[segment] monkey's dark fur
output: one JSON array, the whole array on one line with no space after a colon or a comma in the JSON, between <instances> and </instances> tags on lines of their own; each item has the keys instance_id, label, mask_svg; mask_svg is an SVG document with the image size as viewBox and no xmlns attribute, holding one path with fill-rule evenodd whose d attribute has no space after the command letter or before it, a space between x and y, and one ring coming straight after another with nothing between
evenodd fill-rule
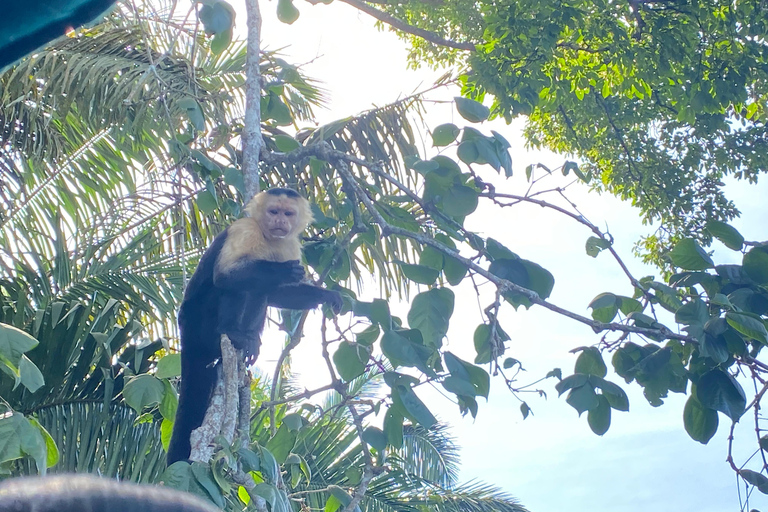
<instances>
[{"instance_id":1,"label":"monkey's dark fur","mask_svg":"<svg viewBox=\"0 0 768 512\"><path fill-rule=\"evenodd\" d=\"M86 475L69 474L43 477L14 478L0 482L0 512L221 512L216 507L191 494L159 486L139 485Z\"/></svg>"},{"instance_id":2,"label":"monkey's dark fur","mask_svg":"<svg viewBox=\"0 0 768 512\"><path fill-rule=\"evenodd\" d=\"M195 272L189 282L179 312L182 369L179 402L172 437L167 456L167 465L190 458L190 433L201 425L217 378L216 361L221 357L220 338L222 333L227 333L235 347L244 351L246 362L251 363L258 357L261 331L264 325L267 306L291 309L310 309L327 302L337 311L341 308L341 297L337 292L298 282L304 277L304 270L298 259L287 260L286 256L300 257L300 244L298 236L311 219L308 203L293 190L276 188L257 195L246 208L257 219L273 196L278 199L287 198L299 205L301 217L287 239L273 242L263 236L256 222L250 219L241 219L217 236L202 257ZM237 257L234 264L223 266L234 249L232 240L248 242L249 251ZM227 241L232 232L236 238Z\"/></svg>"}]
</instances>

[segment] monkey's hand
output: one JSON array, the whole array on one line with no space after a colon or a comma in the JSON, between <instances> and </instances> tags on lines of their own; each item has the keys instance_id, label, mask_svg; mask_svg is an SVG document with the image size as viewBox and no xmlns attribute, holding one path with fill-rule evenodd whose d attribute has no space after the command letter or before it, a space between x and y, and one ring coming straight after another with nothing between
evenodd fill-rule
<instances>
[{"instance_id":1,"label":"monkey's hand","mask_svg":"<svg viewBox=\"0 0 768 512\"><path fill-rule=\"evenodd\" d=\"M326 294L324 300L325 304L329 305L335 314L340 314L343 304L342 296L339 292L331 290L325 290Z\"/></svg>"},{"instance_id":2,"label":"monkey's hand","mask_svg":"<svg viewBox=\"0 0 768 512\"><path fill-rule=\"evenodd\" d=\"M272 281L281 284L292 284L301 282L305 277L305 270L299 260L291 260L283 262L274 262L263 260L256 260L260 264L272 274L270 277Z\"/></svg>"}]
</instances>

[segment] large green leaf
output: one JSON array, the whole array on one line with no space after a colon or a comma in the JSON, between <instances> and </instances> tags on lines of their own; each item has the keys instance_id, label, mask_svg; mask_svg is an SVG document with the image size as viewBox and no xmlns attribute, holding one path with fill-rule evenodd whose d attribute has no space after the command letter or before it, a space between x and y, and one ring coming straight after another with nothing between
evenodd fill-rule
<instances>
[{"instance_id":1,"label":"large green leaf","mask_svg":"<svg viewBox=\"0 0 768 512\"><path fill-rule=\"evenodd\" d=\"M479 102L467 98L459 97L455 97L454 100L459 114L465 119L473 123L478 123L486 120L490 113L490 109Z\"/></svg>"},{"instance_id":2,"label":"large green leaf","mask_svg":"<svg viewBox=\"0 0 768 512\"><path fill-rule=\"evenodd\" d=\"M446 146L454 142L460 133L460 129L455 125L451 123L448 123L437 126L432 132L433 146Z\"/></svg>"},{"instance_id":3,"label":"large green leaf","mask_svg":"<svg viewBox=\"0 0 768 512\"><path fill-rule=\"evenodd\" d=\"M743 313L727 312L725 318L728 324L746 337L757 340L763 344L768 345L768 331L762 321L758 318Z\"/></svg>"},{"instance_id":4,"label":"large green leaf","mask_svg":"<svg viewBox=\"0 0 768 512\"><path fill-rule=\"evenodd\" d=\"M602 378L606 376L607 372L607 368L603 360L602 355L596 347L586 347L581 352L575 364L575 373L578 373L597 376Z\"/></svg>"},{"instance_id":5,"label":"large green leaf","mask_svg":"<svg viewBox=\"0 0 768 512\"><path fill-rule=\"evenodd\" d=\"M723 222L715 220L711 220L706 224L706 228L709 233L720 241L729 248L735 250L739 251L743 248L744 239L742 235L733 227Z\"/></svg>"},{"instance_id":6,"label":"large green leaf","mask_svg":"<svg viewBox=\"0 0 768 512\"><path fill-rule=\"evenodd\" d=\"M333 356L334 364L341 377L344 381L348 382L359 376L364 372L370 356L369 348L361 344L342 341Z\"/></svg>"},{"instance_id":7,"label":"large green leaf","mask_svg":"<svg viewBox=\"0 0 768 512\"><path fill-rule=\"evenodd\" d=\"M717 412L702 405L694 396L690 396L686 402L683 413L684 425L686 431L692 439L706 445L709 440L713 437L717 430L719 422Z\"/></svg>"},{"instance_id":8,"label":"large green leaf","mask_svg":"<svg viewBox=\"0 0 768 512\"><path fill-rule=\"evenodd\" d=\"M738 421L745 411L746 403L746 396L740 384L728 373L718 369L714 369L706 373L699 378L696 389L696 395L699 402L705 407L722 412L728 416L734 421Z\"/></svg>"},{"instance_id":9,"label":"large green leaf","mask_svg":"<svg viewBox=\"0 0 768 512\"><path fill-rule=\"evenodd\" d=\"M702 270L714 267L714 263L709 255L701 247L694 239L683 239L677 243L669 255L674 265L686 270Z\"/></svg>"},{"instance_id":10,"label":"large green leaf","mask_svg":"<svg viewBox=\"0 0 768 512\"><path fill-rule=\"evenodd\" d=\"M751 279L760 284L764 284L768 283L768 249L765 247L754 247L743 256L743 265L744 271L748 274Z\"/></svg>"},{"instance_id":11,"label":"large green leaf","mask_svg":"<svg viewBox=\"0 0 768 512\"><path fill-rule=\"evenodd\" d=\"M421 331L426 345L438 347L442 345L442 339L448 330L449 323L454 307L454 294L449 288L435 288L419 294L413 299L407 318L410 326Z\"/></svg>"},{"instance_id":12,"label":"large green leaf","mask_svg":"<svg viewBox=\"0 0 768 512\"><path fill-rule=\"evenodd\" d=\"M164 383L152 375L145 374L132 377L127 382L123 390L123 395L126 403L135 410L140 413L146 407L160 404L163 399L164 393Z\"/></svg>"}]
</instances>

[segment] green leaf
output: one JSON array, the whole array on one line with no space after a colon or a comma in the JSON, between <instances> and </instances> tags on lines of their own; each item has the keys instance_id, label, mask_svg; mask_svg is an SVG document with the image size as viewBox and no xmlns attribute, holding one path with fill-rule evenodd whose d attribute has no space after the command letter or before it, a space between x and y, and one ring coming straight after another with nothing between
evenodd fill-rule
<instances>
[{"instance_id":1,"label":"green leaf","mask_svg":"<svg viewBox=\"0 0 768 512\"><path fill-rule=\"evenodd\" d=\"M520 409L524 419L526 419L531 412L531 410L527 403L523 402L520 406Z\"/></svg>"},{"instance_id":2,"label":"green leaf","mask_svg":"<svg viewBox=\"0 0 768 512\"><path fill-rule=\"evenodd\" d=\"M407 331L398 331L392 330L385 333L382 338L380 345L382 352L389 360L394 367L403 366L414 367L431 376L434 375L434 371L429 367L427 363L433 352L433 350L418 343L415 343L404 336Z\"/></svg>"},{"instance_id":3,"label":"green leaf","mask_svg":"<svg viewBox=\"0 0 768 512\"><path fill-rule=\"evenodd\" d=\"M38 367L25 355L22 355L18 366L21 384L25 386L31 393L33 393L42 387L45 383L44 378Z\"/></svg>"},{"instance_id":4,"label":"green leaf","mask_svg":"<svg viewBox=\"0 0 768 512\"><path fill-rule=\"evenodd\" d=\"M608 323L612 321L618 313L619 307L619 302L616 295L606 292L607 293L602 293L595 297L587 307L592 308L592 318L597 321L604 323Z\"/></svg>"},{"instance_id":5,"label":"green leaf","mask_svg":"<svg viewBox=\"0 0 768 512\"><path fill-rule=\"evenodd\" d=\"M359 333L357 333L355 337L355 341L359 344L369 347L377 340L380 334L380 329L378 325L374 323L370 325L365 329Z\"/></svg>"},{"instance_id":6,"label":"green leaf","mask_svg":"<svg viewBox=\"0 0 768 512\"><path fill-rule=\"evenodd\" d=\"M461 116L468 121L474 123L485 121L490 114L490 109L479 102L471 99L460 97L455 97L454 100L458 111Z\"/></svg>"},{"instance_id":7,"label":"green leaf","mask_svg":"<svg viewBox=\"0 0 768 512\"><path fill-rule=\"evenodd\" d=\"M442 208L445 213L453 217L464 217L474 212L478 205L478 200L479 196L478 192L474 189L464 185L455 185L446 191L443 198Z\"/></svg>"},{"instance_id":8,"label":"green leaf","mask_svg":"<svg viewBox=\"0 0 768 512\"><path fill-rule=\"evenodd\" d=\"M402 415L398 414L391 406L385 415L383 427L384 433L386 434L388 443L395 449L400 449L403 445L403 423L404 419Z\"/></svg>"},{"instance_id":9,"label":"green leaf","mask_svg":"<svg viewBox=\"0 0 768 512\"><path fill-rule=\"evenodd\" d=\"M209 215L213 213L218 207L218 203L216 197L211 194L208 190L204 190L198 194L196 203L198 207L203 214Z\"/></svg>"},{"instance_id":10,"label":"green leaf","mask_svg":"<svg viewBox=\"0 0 768 512\"><path fill-rule=\"evenodd\" d=\"M232 41L233 37L233 29L231 28L223 32L216 34L213 38L210 45L210 51L214 54L218 55L224 52L228 48Z\"/></svg>"},{"instance_id":11,"label":"green leaf","mask_svg":"<svg viewBox=\"0 0 768 512\"><path fill-rule=\"evenodd\" d=\"M745 469L739 470L739 474L745 481L754 486L763 494L768 494L768 478L760 473L751 470Z\"/></svg>"},{"instance_id":12,"label":"green leaf","mask_svg":"<svg viewBox=\"0 0 768 512\"><path fill-rule=\"evenodd\" d=\"M269 440L266 445L266 449L271 453L275 461L279 464L283 464L294 448L298 434L298 432L289 428L288 424L282 423L278 429L274 437Z\"/></svg>"},{"instance_id":13,"label":"green leaf","mask_svg":"<svg viewBox=\"0 0 768 512\"><path fill-rule=\"evenodd\" d=\"M552 291L554 284L554 277L544 268L533 262L518 258L510 251L511 258L497 257L489 267L489 271L501 278L528 289L534 291L543 299L548 298ZM522 304L529 308L532 304L529 299L519 292L508 292L504 296L515 308Z\"/></svg>"},{"instance_id":14,"label":"green leaf","mask_svg":"<svg viewBox=\"0 0 768 512\"><path fill-rule=\"evenodd\" d=\"M430 267L421 265L409 264L398 260L397 262L401 269L404 276L408 279L419 284L430 285L434 283L437 279L439 277L440 271Z\"/></svg>"},{"instance_id":15,"label":"green leaf","mask_svg":"<svg viewBox=\"0 0 768 512\"><path fill-rule=\"evenodd\" d=\"M596 434L600 436L604 435L609 430L611 419L611 407L606 397L602 395L597 395L598 405L588 411L588 423L592 431Z\"/></svg>"},{"instance_id":16,"label":"green leaf","mask_svg":"<svg viewBox=\"0 0 768 512\"><path fill-rule=\"evenodd\" d=\"M230 30L234 24L235 12L230 5L223 1L218 1L212 4L204 5L200 9L198 17L200 21L203 25L206 33L211 34L218 34Z\"/></svg>"},{"instance_id":17,"label":"green leaf","mask_svg":"<svg viewBox=\"0 0 768 512\"><path fill-rule=\"evenodd\" d=\"M634 312L640 312L643 310L643 306L638 300L628 297L620 296L616 296L619 304L619 309L624 315L628 315Z\"/></svg>"},{"instance_id":18,"label":"green leaf","mask_svg":"<svg viewBox=\"0 0 768 512\"><path fill-rule=\"evenodd\" d=\"M247 472L256 471L260 471L261 465L261 461L259 455L253 451L247 448L243 447L237 451L238 457L243 466L243 470Z\"/></svg>"},{"instance_id":19,"label":"green leaf","mask_svg":"<svg viewBox=\"0 0 768 512\"><path fill-rule=\"evenodd\" d=\"M624 412L629 411L629 401L625 391L619 386L600 377L592 376L588 379L595 387L601 389L602 393L605 397L612 408Z\"/></svg>"},{"instance_id":20,"label":"green leaf","mask_svg":"<svg viewBox=\"0 0 768 512\"><path fill-rule=\"evenodd\" d=\"M28 455L34 459L37 467L38 473L45 474L47 469L47 444L41 431L19 412L12 411L12 414L0 417L0 459L0 463L18 459Z\"/></svg>"},{"instance_id":21,"label":"green leaf","mask_svg":"<svg viewBox=\"0 0 768 512\"><path fill-rule=\"evenodd\" d=\"M669 254L674 265L686 270L702 270L714 267L714 263L709 255L701 247L694 239L683 239L677 243Z\"/></svg>"},{"instance_id":22,"label":"green leaf","mask_svg":"<svg viewBox=\"0 0 768 512\"><path fill-rule=\"evenodd\" d=\"M422 251L419 260L419 265L428 267L437 270L438 272L442 270L444 266L444 254L439 250L430 246L426 246Z\"/></svg>"},{"instance_id":23,"label":"green leaf","mask_svg":"<svg viewBox=\"0 0 768 512\"><path fill-rule=\"evenodd\" d=\"M742 416L745 411L746 405L746 396L740 384L729 374L717 368L706 373L700 377L696 385L696 395L699 402L705 407L722 412L728 416L735 422Z\"/></svg>"},{"instance_id":24,"label":"green leaf","mask_svg":"<svg viewBox=\"0 0 768 512\"><path fill-rule=\"evenodd\" d=\"M478 364L483 364L488 363L493 359L491 343L491 327L486 324L481 324L475 329L473 336L473 340L476 353L477 354L474 362Z\"/></svg>"},{"instance_id":25,"label":"green leaf","mask_svg":"<svg viewBox=\"0 0 768 512\"><path fill-rule=\"evenodd\" d=\"M340 509L342 505L340 501L334 496L330 495L326 501L324 508L324 512L335 512Z\"/></svg>"},{"instance_id":26,"label":"green leaf","mask_svg":"<svg viewBox=\"0 0 768 512\"><path fill-rule=\"evenodd\" d=\"M409 415L413 417L414 420L427 429L431 428L437 421L436 419L422 401L418 397L410 387L398 386L399 398Z\"/></svg>"},{"instance_id":27,"label":"green leaf","mask_svg":"<svg viewBox=\"0 0 768 512\"><path fill-rule=\"evenodd\" d=\"M301 145L296 139L287 135L278 134L274 136L274 141L276 146L278 150L284 153L287 153L299 148Z\"/></svg>"},{"instance_id":28,"label":"green leaf","mask_svg":"<svg viewBox=\"0 0 768 512\"><path fill-rule=\"evenodd\" d=\"M441 383L445 390L451 393L458 395L470 397L476 396L476 391L473 385L469 381L453 376L448 376Z\"/></svg>"},{"instance_id":29,"label":"green leaf","mask_svg":"<svg viewBox=\"0 0 768 512\"><path fill-rule=\"evenodd\" d=\"M19 365L22 355L36 347L39 343L36 339L25 332L10 325L0 323L0 356L4 357L17 366Z\"/></svg>"},{"instance_id":30,"label":"green leaf","mask_svg":"<svg viewBox=\"0 0 768 512\"><path fill-rule=\"evenodd\" d=\"M451 123L446 123L435 128L432 133L433 145L436 146L446 146L454 142L460 134L460 129L455 125Z\"/></svg>"},{"instance_id":31,"label":"green leaf","mask_svg":"<svg viewBox=\"0 0 768 512\"><path fill-rule=\"evenodd\" d=\"M479 158L479 152L477 146L474 141L470 140L461 142L457 149L457 157L463 162L467 164L478 162Z\"/></svg>"},{"instance_id":32,"label":"green leaf","mask_svg":"<svg viewBox=\"0 0 768 512\"><path fill-rule=\"evenodd\" d=\"M369 426L364 429L362 436L362 439L369 445L377 450L381 452L385 449L388 442L388 438L380 428Z\"/></svg>"},{"instance_id":33,"label":"green leaf","mask_svg":"<svg viewBox=\"0 0 768 512\"><path fill-rule=\"evenodd\" d=\"M60 458L60 452L54 440L48 431L33 417L29 417L28 420L30 424L39 430L45 442L46 450L46 467L50 468L56 465Z\"/></svg>"},{"instance_id":34,"label":"green leaf","mask_svg":"<svg viewBox=\"0 0 768 512\"><path fill-rule=\"evenodd\" d=\"M291 24L295 22L298 18L300 14L299 10L293 4L292 0L278 0L277 11L277 16L280 21L287 24Z\"/></svg>"},{"instance_id":35,"label":"green leaf","mask_svg":"<svg viewBox=\"0 0 768 512\"><path fill-rule=\"evenodd\" d=\"M164 395L164 383L152 375L146 374L141 374L128 378L123 390L123 396L125 401L128 405L139 413L146 407L160 404Z\"/></svg>"},{"instance_id":36,"label":"green leaf","mask_svg":"<svg viewBox=\"0 0 768 512\"><path fill-rule=\"evenodd\" d=\"M587 240L585 248L587 255L596 258L599 253L604 249L608 249L611 245L609 241L598 237L591 236Z\"/></svg>"},{"instance_id":37,"label":"green leaf","mask_svg":"<svg viewBox=\"0 0 768 512\"><path fill-rule=\"evenodd\" d=\"M231 167L226 167L223 172L223 179L226 184L235 188L240 192L244 194L246 192L245 189L244 180L242 172L238 169Z\"/></svg>"},{"instance_id":38,"label":"green leaf","mask_svg":"<svg viewBox=\"0 0 768 512\"><path fill-rule=\"evenodd\" d=\"M252 495L260 496L262 498L268 503L274 511L276 501L278 500L277 487L274 485L267 483L261 482L248 492Z\"/></svg>"},{"instance_id":39,"label":"green leaf","mask_svg":"<svg viewBox=\"0 0 768 512\"><path fill-rule=\"evenodd\" d=\"M453 292L447 288L435 288L419 294L414 298L407 316L408 322L412 328L420 330L423 336L425 344L429 346L440 347L442 343L442 339L448 331L450 317L453 313L455 297Z\"/></svg>"},{"instance_id":40,"label":"green leaf","mask_svg":"<svg viewBox=\"0 0 768 512\"><path fill-rule=\"evenodd\" d=\"M725 318L729 325L748 338L754 339L768 346L768 330L766 330L765 324L758 318L753 317L743 313L727 312Z\"/></svg>"},{"instance_id":41,"label":"green leaf","mask_svg":"<svg viewBox=\"0 0 768 512\"><path fill-rule=\"evenodd\" d=\"M703 326L709 319L709 314L707 305L698 298L694 298L689 302L680 307L675 313L675 322L686 325L698 325Z\"/></svg>"},{"instance_id":42,"label":"green leaf","mask_svg":"<svg viewBox=\"0 0 768 512\"><path fill-rule=\"evenodd\" d=\"M768 253L766 247L754 247L743 256L743 269L752 280L759 284L768 284Z\"/></svg>"},{"instance_id":43,"label":"green leaf","mask_svg":"<svg viewBox=\"0 0 768 512\"><path fill-rule=\"evenodd\" d=\"M370 354L368 347L359 344L346 341L342 341L333 356L334 364L339 374L344 381L348 382L364 373Z\"/></svg>"},{"instance_id":44,"label":"green leaf","mask_svg":"<svg viewBox=\"0 0 768 512\"><path fill-rule=\"evenodd\" d=\"M163 418L169 421L174 422L178 406L178 397L175 390L168 380L163 380L164 392L163 398L159 406L159 410Z\"/></svg>"},{"instance_id":45,"label":"green leaf","mask_svg":"<svg viewBox=\"0 0 768 512\"><path fill-rule=\"evenodd\" d=\"M299 413L292 413L288 414L283 418L282 423L286 425L289 429L293 431L297 431L304 427L307 421L306 419L302 417Z\"/></svg>"},{"instance_id":46,"label":"green leaf","mask_svg":"<svg viewBox=\"0 0 768 512\"><path fill-rule=\"evenodd\" d=\"M462 282L468 271L468 266L452 256L444 256L444 267L443 269L445 277L449 284L456 286Z\"/></svg>"},{"instance_id":47,"label":"green leaf","mask_svg":"<svg viewBox=\"0 0 768 512\"><path fill-rule=\"evenodd\" d=\"M452 376L464 381L471 383L475 391L471 396L479 395L488 398L490 387L490 375L483 369L459 358L447 350L444 354L446 365Z\"/></svg>"},{"instance_id":48,"label":"green leaf","mask_svg":"<svg viewBox=\"0 0 768 512\"><path fill-rule=\"evenodd\" d=\"M677 291L673 288L662 283L652 281L648 284L652 289L656 291L655 295L660 305L669 311L674 313L683 305L682 302L677 295Z\"/></svg>"},{"instance_id":49,"label":"green leaf","mask_svg":"<svg viewBox=\"0 0 768 512\"><path fill-rule=\"evenodd\" d=\"M706 230L714 237L721 241L727 247L734 250L740 251L743 248L744 238L735 228L723 222L714 220L708 222L706 225Z\"/></svg>"},{"instance_id":50,"label":"green leaf","mask_svg":"<svg viewBox=\"0 0 768 512\"><path fill-rule=\"evenodd\" d=\"M692 394L686 402L683 413L684 425L686 431L692 439L703 444L707 444L710 439L714 436L718 428L719 419L716 411L703 406Z\"/></svg>"},{"instance_id":51,"label":"green leaf","mask_svg":"<svg viewBox=\"0 0 768 512\"><path fill-rule=\"evenodd\" d=\"M186 97L177 101L176 105L185 112L187 117L197 131L205 131L205 116L198 102L193 97Z\"/></svg>"},{"instance_id":52,"label":"green leaf","mask_svg":"<svg viewBox=\"0 0 768 512\"><path fill-rule=\"evenodd\" d=\"M601 354L597 348L593 347L588 347L581 352L575 364L574 372L583 374L592 375L603 378L607 375L607 368L604 362Z\"/></svg>"},{"instance_id":53,"label":"green leaf","mask_svg":"<svg viewBox=\"0 0 768 512\"><path fill-rule=\"evenodd\" d=\"M565 378L561 380L555 385L555 389L557 390L559 395L561 395L566 391L578 387L585 385L589 380L589 376L584 374L575 374Z\"/></svg>"},{"instance_id":54,"label":"green leaf","mask_svg":"<svg viewBox=\"0 0 768 512\"><path fill-rule=\"evenodd\" d=\"M580 415L584 412L598 407L599 403L598 397L593 388L589 383L581 386L573 388L566 399L566 402L574 408Z\"/></svg>"},{"instance_id":55,"label":"green leaf","mask_svg":"<svg viewBox=\"0 0 768 512\"><path fill-rule=\"evenodd\" d=\"M165 379L177 377L181 375L181 356L178 352L173 354L169 354L161 358L157 363L155 376L160 379Z\"/></svg>"}]
</instances>

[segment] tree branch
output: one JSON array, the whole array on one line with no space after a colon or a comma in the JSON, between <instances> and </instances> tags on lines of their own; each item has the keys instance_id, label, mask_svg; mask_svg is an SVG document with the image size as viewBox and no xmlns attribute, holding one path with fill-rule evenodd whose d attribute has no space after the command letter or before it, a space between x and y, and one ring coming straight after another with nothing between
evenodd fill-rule
<instances>
[{"instance_id":1,"label":"tree branch","mask_svg":"<svg viewBox=\"0 0 768 512\"><path fill-rule=\"evenodd\" d=\"M695 338L674 332L666 327L656 329L616 323L599 322L560 307L541 298L536 292L500 278L481 267L473 261L461 255L455 250L422 233L417 233L389 224L378 211L374 203L349 169L350 162L362 165L370 169L377 165L349 156L342 152L333 150L327 142L309 146L305 146L287 154L271 153L263 155L263 159L266 163L289 162L297 162L304 158L311 156L334 163L341 177L364 205L372 217L374 222L381 227L382 236L395 235L415 240L424 245L430 246L458 260L475 272L497 286L502 293L514 292L522 295L535 304L589 326L595 332L612 331L634 333L649 336L662 336L668 339L676 339L692 343L698 343Z\"/></svg>"},{"instance_id":2,"label":"tree branch","mask_svg":"<svg viewBox=\"0 0 768 512\"><path fill-rule=\"evenodd\" d=\"M242 170L247 194L252 198L259 190L259 156L263 145L260 125L261 119L260 103L261 99L261 76L259 62L261 56L260 47L260 35L262 19L259 6L259 0L246 0L248 34L247 35L247 57L245 69L246 77L245 91L246 103L243 132L242 133L243 155Z\"/></svg>"},{"instance_id":3,"label":"tree branch","mask_svg":"<svg viewBox=\"0 0 768 512\"><path fill-rule=\"evenodd\" d=\"M414 35L432 43L438 45L465 51L475 51L475 43L470 43L453 41L443 38L435 33L411 25L389 14L375 8L360 0L340 0L368 14L378 20L389 25L397 30Z\"/></svg>"}]
</instances>

